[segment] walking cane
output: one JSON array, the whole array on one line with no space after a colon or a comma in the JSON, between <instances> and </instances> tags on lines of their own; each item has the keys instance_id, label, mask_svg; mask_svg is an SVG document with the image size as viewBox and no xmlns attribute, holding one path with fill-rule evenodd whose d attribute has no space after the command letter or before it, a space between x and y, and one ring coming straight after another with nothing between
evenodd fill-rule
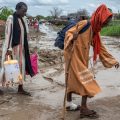
<instances>
[{"instance_id":1,"label":"walking cane","mask_svg":"<svg viewBox=\"0 0 120 120\"><path fill-rule=\"evenodd\" d=\"M65 74L65 80L66 84L65 91L64 99L63 108L63 118L61 119L65 120L66 118L66 114L65 116L66 110L66 104L67 92L68 78L69 73L68 75L69 71L69 69L72 57L73 53L74 48L73 50L74 46L74 42L73 45L70 58L67 65L67 71L66 69L67 72Z\"/></svg>"},{"instance_id":2,"label":"walking cane","mask_svg":"<svg viewBox=\"0 0 120 120\"><path fill-rule=\"evenodd\" d=\"M65 82L66 82L66 87L65 87L64 103L63 103L63 118L62 119L65 120L66 117L65 115L65 112L66 112L67 85L68 85L69 68L71 63L71 59L72 59L73 51L74 51L74 44L75 44L75 41L74 40L76 40L78 36L78 34L80 34L83 33L86 29L84 30L83 29L81 31L79 31L78 32L74 34L74 36L73 36L73 46L72 47L71 55L67 65L67 70L66 70L67 72L65 73ZM88 25L87 23L87 30L90 24ZM91 32L91 38L92 38L92 32ZM83 30L83 31L82 31Z\"/></svg>"}]
</instances>

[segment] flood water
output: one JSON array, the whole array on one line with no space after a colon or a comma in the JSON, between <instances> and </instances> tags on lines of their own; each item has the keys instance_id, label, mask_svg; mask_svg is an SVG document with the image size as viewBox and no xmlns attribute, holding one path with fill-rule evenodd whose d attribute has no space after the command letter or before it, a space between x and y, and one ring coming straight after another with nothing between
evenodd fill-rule
<instances>
[{"instance_id":1,"label":"flood water","mask_svg":"<svg viewBox=\"0 0 120 120\"><path fill-rule=\"evenodd\" d=\"M39 40L40 41L36 41L37 43L37 47L41 49L53 50L53 49L57 50L59 48L54 47L54 43L57 36L57 31L55 31L53 27L50 25L40 24L39 28L40 32L45 33L45 35L42 35Z\"/></svg>"}]
</instances>

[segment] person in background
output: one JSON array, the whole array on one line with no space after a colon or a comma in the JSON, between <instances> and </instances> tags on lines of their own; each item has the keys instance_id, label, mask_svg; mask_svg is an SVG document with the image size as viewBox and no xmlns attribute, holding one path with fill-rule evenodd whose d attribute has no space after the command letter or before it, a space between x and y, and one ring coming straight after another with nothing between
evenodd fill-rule
<instances>
[{"instance_id":1,"label":"person in background","mask_svg":"<svg viewBox=\"0 0 120 120\"><path fill-rule=\"evenodd\" d=\"M39 22L36 18L34 21L34 28L36 32L39 32Z\"/></svg>"}]
</instances>

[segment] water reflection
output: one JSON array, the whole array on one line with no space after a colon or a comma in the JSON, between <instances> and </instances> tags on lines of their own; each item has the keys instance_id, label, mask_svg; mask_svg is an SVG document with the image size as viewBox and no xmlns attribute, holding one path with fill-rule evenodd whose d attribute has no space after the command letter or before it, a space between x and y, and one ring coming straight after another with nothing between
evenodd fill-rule
<instances>
[{"instance_id":1,"label":"water reflection","mask_svg":"<svg viewBox=\"0 0 120 120\"><path fill-rule=\"evenodd\" d=\"M52 25L40 24L39 28L40 30L40 32L42 32L46 34L47 35L41 36L41 37L39 41L39 48L42 49L50 49L51 50L56 49L56 50L59 48L54 47L54 43L57 36L57 31L55 31Z\"/></svg>"}]
</instances>

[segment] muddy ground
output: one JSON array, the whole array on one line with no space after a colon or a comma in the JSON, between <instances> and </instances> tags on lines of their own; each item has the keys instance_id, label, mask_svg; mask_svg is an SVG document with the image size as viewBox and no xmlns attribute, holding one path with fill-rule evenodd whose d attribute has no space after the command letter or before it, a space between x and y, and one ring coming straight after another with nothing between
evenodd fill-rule
<instances>
[{"instance_id":1,"label":"muddy ground","mask_svg":"<svg viewBox=\"0 0 120 120\"><path fill-rule=\"evenodd\" d=\"M17 92L17 86L15 86L7 88L2 88L5 92L3 96L0 96L0 120L61 120L62 114L62 109L64 93L64 66L63 61L65 60L61 60L62 56L62 55L61 51L53 46L53 41L52 40L55 36L52 38L50 38L49 34L45 33L47 34L37 35L43 40L41 41L37 41L37 45L36 42L30 41L30 43L34 46L38 45L36 46L39 48L38 52L40 53L41 50L45 50L43 52L48 54L48 50L50 55L48 57L42 56L42 60L40 59L41 55L42 54L39 54L39 74L37 75L33 78L31 78L27 76L27 80L24 84L24 88L28 91L30 91L32 95L31 97L27 96L19 95L15 92ZM102 89L102 92L91 99L89 99L89 107L95 110L99 113L100 117L100 118L96 120L119 120L120 118L120 69L116 70L115 68L107 69L106 69L102 66L100 62L98 62L98 63L94 68L94 70L97 82L98 82ZM103 40L109 50L119 61L120 63L120 39L118 38L103 37ZM80 120L79 115L79 111L77 112L67 112L66 115L66 120ZM77 95L73 95L73 102L80 105L81 97ZM51 52L56 52L56 57L52 57L52 62L50 61L51 59L50 54L51 56ZM45 47L45 48L41 46L46 43L47 43ZM58 57L58 53L61 53L59 56ZM49 38L50 42L47 42ZM31 48L32 50L32 46L30 44ZM88 119L83 119L86 120L90 120ZM56 58L59 57L59 59Z\"/></svg>"}]
</instances>

